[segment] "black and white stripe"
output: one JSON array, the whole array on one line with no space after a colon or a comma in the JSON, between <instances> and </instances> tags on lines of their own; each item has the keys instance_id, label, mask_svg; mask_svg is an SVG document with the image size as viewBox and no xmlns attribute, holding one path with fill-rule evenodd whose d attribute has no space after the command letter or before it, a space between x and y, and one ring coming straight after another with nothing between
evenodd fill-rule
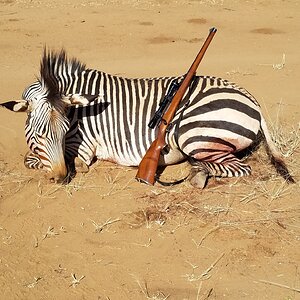
<instances>
[{"instance_id":1,"label":"black and white stripe","mask_svg":"<svg viewBox=\"0 0 300 300\"><path fill-rule=\"evenodd\" d=\"M124 165L137 166L156 136L156 130L149 129L147 125L174 80L180 80L184 77L172 77L145 79L128 79L115 76L96 70L88 69L76 59L68 60L64 51L56 53L45 51L41 66L41 77L39 82L32 85L24 92L24 99L32 100L36 94L46 93L46 97L49 101L35 107L29 115L33 113L47 115L41 111L48 105L59 107L58 111L65 115L60 121L65 123L55 130L68 128L65 138L65 157L70 160L77 156L89 166L96 155L98 159L109 160ZM166 141L169 147L169 152L161 157L161 164L170 164L175 163L187 157L192 158L196 166L200 164L210 175L219 176L240 176L250 174L251 170L249 166L242 162L234 154L248 147L257 139L260 130L263 134L266 140L271 158L283 166L282 175L288 180L292 178L289 174L280 155L276 150L267 130L260 108L254 97L245 90L223 79L207 76L196 76L192 86L183 99L173 121L174 125L166 137ZM45 117L39 117L34 124L27 122L26 135L30 148L34 152L33 146L29 144L37 128L45 125ZM88 105L77 105L67 108L62 108L60 103L64 97L71 98L77 96L90 100ZM48 131L52 130L48 124Z\"/></svg>"}]
</instances>

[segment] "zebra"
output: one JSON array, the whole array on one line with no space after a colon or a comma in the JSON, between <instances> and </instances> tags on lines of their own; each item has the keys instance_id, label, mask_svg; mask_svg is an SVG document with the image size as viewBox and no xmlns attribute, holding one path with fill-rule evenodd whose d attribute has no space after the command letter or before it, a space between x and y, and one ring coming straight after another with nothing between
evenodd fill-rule
<instances>
[{"instance_id":1,"label":"zebra","mask_svg":"<svg viewBox=\"0 0 300 300\"><path fill-rule=\"evenodd\" d=\"M8 101L0 105L16 112L27 112L27 120L25 126L25 137L30 150L25 156L24 163L28 168L45 170L54 182L64 182L70 173L71 167L86 172L95 159L111 161L124 166L138 166L147 150L156 137L157 130L151 130L147 125L165 95L175 81L180 82L184 76L148 78L124 78L93 69L87 68L85 64L74 58L69 59L64 49L58 52L48 51L45 47L40 66L40 75L38 80L25 89L21 100ZM161 153L159 165L165 166L188 160L192 167L189 179L193 186L203 188L209 176L226 177L237 177L251 174L251 167L240 159L237 155L257 142L262 135L271 161L280 175L289 183L295 182L286 166L281 155L273 143L260 107L256 99L245 89L224 79L210 76L194 76L193 82L183 98L166 136L166 149Z\"/></svg>"}]
</instances>

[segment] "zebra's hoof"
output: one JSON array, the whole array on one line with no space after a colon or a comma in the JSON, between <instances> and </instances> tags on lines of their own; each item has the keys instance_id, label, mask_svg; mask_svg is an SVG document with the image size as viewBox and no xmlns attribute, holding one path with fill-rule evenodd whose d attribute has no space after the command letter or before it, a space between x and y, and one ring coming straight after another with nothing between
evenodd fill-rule
<instances>
[{"instance_id":1,"label":"zebra's hoof","mask_svg":"<svg viewBox=\"0 0 300 300\"><path fill-rule=\"evenodd\" d=\"M74 160L75 168L75 169L77 173L87 173L89 170L89 166L79 158L77 157L76 156Z\"/></svg>"},{"instance_id":2,"label":"zebra's hoof","mask_svg":"<svg viewBox=\"0 0 300 300\"><path fill-rule=\"evenodd\" d=\"M208 178L208 173L203 170L192 169L189 177L189 181L192 186L196 188L202 189L206 186Z\"/></svg>"}]
</instances>

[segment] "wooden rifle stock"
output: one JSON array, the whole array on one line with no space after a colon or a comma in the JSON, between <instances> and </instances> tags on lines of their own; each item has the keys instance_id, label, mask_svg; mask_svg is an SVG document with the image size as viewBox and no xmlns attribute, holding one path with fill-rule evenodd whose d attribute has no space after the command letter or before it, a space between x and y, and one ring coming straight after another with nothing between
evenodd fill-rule
<instances>
[{"instance_id":1,"label":"wooden rifle stock","mask_svg":"<svg viewBox=\"0 0 300 300\"><path fill-rule=\"evenodd\" d=\"M174 96L170 105L168 109L165 113L160 124L157 137L153 142L141 161L139 165L137 175L136 173L136 178L138 181L152 185L154 185L155 180L155 176L157 169L161 151L165 145L165 137L167 128L170 123L174 117L176 111L178 106L190 84L205 53L207 49L217 30L216 28L211 28L209 34L202 47L188 71L183 80L179 88Z\"/></svg>"}]
</instances>

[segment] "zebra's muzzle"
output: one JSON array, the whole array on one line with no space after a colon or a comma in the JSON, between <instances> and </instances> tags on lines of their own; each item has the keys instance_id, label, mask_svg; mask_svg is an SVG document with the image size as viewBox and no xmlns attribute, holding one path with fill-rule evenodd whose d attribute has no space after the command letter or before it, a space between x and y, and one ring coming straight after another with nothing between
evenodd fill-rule
<instances>
[{"instance_id":1,"label":"zebra's muzzle","mask_svg":"<svg viewBox=\"0 0 300 300\"><path fill-rule=\"evenodd\" d=\"M60 164L52 166L52 171L50 171L49 176L48 176L51 182L56 183L64 183L66 180L68 174L68 170L65 164Z\"/></svg>"}]
</instances>

